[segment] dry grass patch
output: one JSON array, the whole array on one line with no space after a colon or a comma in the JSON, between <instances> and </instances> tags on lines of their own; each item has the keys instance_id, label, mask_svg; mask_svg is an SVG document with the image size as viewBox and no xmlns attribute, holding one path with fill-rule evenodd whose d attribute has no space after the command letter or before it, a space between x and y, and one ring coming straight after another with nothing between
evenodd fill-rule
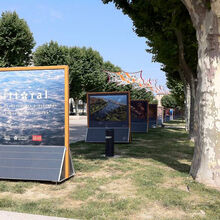
<instances>
[{"instance_id":1,"label":"dry grass patch","mask_svg":"<svg viewBox=\"0 0 220 220\"><path fill-rule=\"evenodd\" d=\"M101 190L107 192L107 193L116 194L120 199L122 198L135 197L136 195L136 187L133 185L131 180L129 179L117 179L105 185L101 186L100 187Z\"/></svg>"},{"instance_id":2,"label":"dry grass patch","mask_svg":"<svg viewBox=\"0 0 220 220\"><path fill-rule=\"evenodd\" d=\"M73 199L69 197L64 197L66 198L63 198L60 202L59 208L67 209L71 209L75 208L73 209L78 209L82 207L86 202L77 200L73 200Z\"/></svg>"},{"instance_id":3,"label":"dry grass patch","mask_svg":"<svg viewBox=\"0 0 220 220\"><path fill-rule=\"evenodd\" d=\"M52 199L67 198L69 194L73 192L77 187L78 184L79 186L79 183L75 183L72 181L68 181L70 182L66 182L61 185L57 185L41 184L28 189L22 194L16 194L8 192L0 193L1 197L10 197L17 200L32 201L36 201L44 199Z\"/></svg>"},{"instance_id":4,"label":"dry grass patch","mask_svg":"<svg viewBox=\"0 0 220 220\"><path fill-rule=\"evenodd\" d=\"M144 159L146 158L142 159L138 158L139 159L133 158L131 158L130 161L139 165L142 167L145 166L154 166L155 168L164 169L166 171L173 171L175 170L171 167L167 167L169 166L163 165L161 162L161 165L158 161L154 161L154 160L150 158L148 159Z\"/></svg>"},{"instance_id":5,"label":"dry grass patch","mask_svg":"<svg viewBox=\"0 0 220 220\"><path fill-rule=\"evenodd\" d=\"M168 178L165 178L162 184L160 184L160 187L168 188L173 189L178 189L186 192L190 192L189 191L187 187L187 184L185 183L184 178L180 177L170 178L166 177Z\"/></svg>"},{"instance_id":6,"label":"dry grass patch","mask_svg":"<svg viewBox=\"0 0 220 220\"><path fill-rule=\"evenodd\" d=\"M167 218L165 219L179 219L177 220L183 219L187 219L188 214L182 210L177 208L169 208L165 207L159 203L158 202L152 203L150 202L146 204L144 208L134 215L130 216L129 219L132 220L151 220L155 219L160 220Z\"/></svg>"}]
</instances>

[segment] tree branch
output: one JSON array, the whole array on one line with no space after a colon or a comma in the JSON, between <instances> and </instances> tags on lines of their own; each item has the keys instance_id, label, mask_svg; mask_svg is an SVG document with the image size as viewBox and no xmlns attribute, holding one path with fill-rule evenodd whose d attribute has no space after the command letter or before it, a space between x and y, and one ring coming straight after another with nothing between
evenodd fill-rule
<instances>
[{"instance_id":1,"label":"tree branch","mask_svg":"<svg viewBox=\"0 0 220 220\"><path fill-rule=\"evenodd\" d=\"M205 3L204 0L181 0L183 4L184 4L188 11L190 15L193 25L197 31L198 26L199 28L202 22L205 17L206 12L207 14L208 9L206 5L206 1Z\"/></svg>"},{"instance_id":2,"label":"tree branch","mask_svg":"<svg viewBox=\"0 0 220 220\"><path fill-rule=\"evenodd\" d=\"M175 29L175 33L177 38L179 50L179 63L184 73L184 76L186 80L190 85L191 88L193 92L192 91L192 96L195 98L195 80L194 75L195 75L189 66L186 62L184 55L184 46L183 41L182 34L181 30L177 29Z\"/></svg>"}]
</instances>

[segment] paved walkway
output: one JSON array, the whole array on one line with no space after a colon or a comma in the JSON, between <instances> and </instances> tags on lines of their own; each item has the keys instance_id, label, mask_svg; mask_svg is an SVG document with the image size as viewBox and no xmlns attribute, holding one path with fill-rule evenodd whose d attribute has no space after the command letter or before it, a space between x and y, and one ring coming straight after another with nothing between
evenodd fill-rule
<instances>
[{"instance_id":1,"label":"paved walkway","mask_svg":"<svg viewBox=\"0 0 220 220\"><path fill-rule=\"evenodd\" d=\"M78 141L85 140L87 124L87 117L85 116L78 116L80 117L74 116L70 116L70 143L73 143ZM66 218L61 218L48 216L36 215L20 213L4 211L0 211L0 220L70 220Z\"/></svg>"},{"instance_id":2,"label":"paved walkway","mask_svg":"<svg viewBox=\"0 0 220 220\"><path fill-rule=\"evenodd\" d=\"M0 211L0 219L3 220L71 220L68 218L61 218L48 216L36 215L20 213L4 211Z\"/></svg>"},{"instance_id":3,"label":"paved walkway","mask_svg":"<svg viewBox=\"0 0 220 220\"><path fill-rule=\"evenodd\" d=\"M85 140L87 128L87 117L85 116L70 116L70 143L76 143L74 142Z\"/></svg>"}]
</instances>

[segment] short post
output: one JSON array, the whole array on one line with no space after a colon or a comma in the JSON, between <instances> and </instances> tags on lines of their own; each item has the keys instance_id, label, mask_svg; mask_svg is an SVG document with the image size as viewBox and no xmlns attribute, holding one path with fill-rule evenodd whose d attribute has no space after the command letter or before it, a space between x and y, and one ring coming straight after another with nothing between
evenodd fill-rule
<instances>
[{"instance_id":1,"label":"short post","mask_svg":"<svg viewBox=\"0 0 220 220\"><path fill-rule=\"evenodd\" d=\"M114 129L106 129L105 132L105 156L108 157L113 157L114 155Z\"/></svg>"}]
</instances>

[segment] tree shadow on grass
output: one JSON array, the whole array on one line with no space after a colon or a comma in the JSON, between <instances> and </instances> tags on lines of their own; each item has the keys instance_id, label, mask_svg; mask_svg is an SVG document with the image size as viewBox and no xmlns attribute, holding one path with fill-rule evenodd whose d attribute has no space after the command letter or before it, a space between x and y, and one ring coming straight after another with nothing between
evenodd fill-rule
<instances>
[{"instance_id":1,"label":"tree shadow on grass","mask_svg":"<svg viewBox=\"0 0 220 220\"><path fill-rule=\"evenodd\" d=\"M148 133L140 134L132 134L132 142L129 144L115 144L115 154L120 156L122 158L149 158L164 164L168 166L177 171L185 173L189 173L193 152L193 148L188 139L188 136L183 129L176 129L156 128L154 129L150 129ZM94 143L77 142L77 143L71 145L71 149L73 158L78 159L82 158L86 160L105 160L108 159L104 157L105 149L105 143L100 144Z\"/></svg>"}]
</instances>

